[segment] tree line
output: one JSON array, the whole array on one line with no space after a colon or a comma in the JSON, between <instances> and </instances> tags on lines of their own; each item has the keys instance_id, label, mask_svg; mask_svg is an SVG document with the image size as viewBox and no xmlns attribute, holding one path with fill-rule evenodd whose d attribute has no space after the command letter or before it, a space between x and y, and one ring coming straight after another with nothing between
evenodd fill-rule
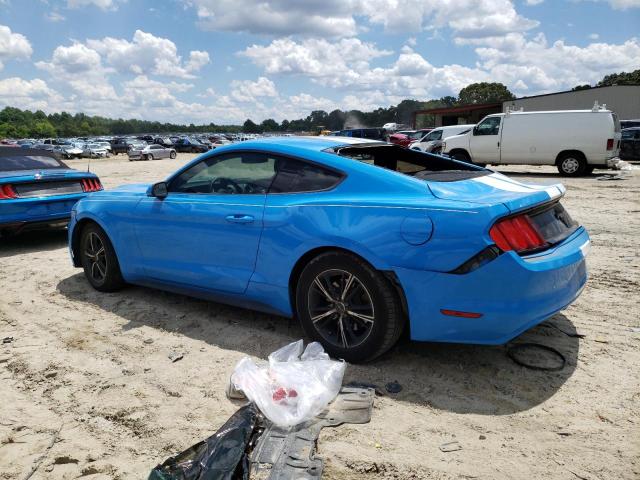
<instances>
[{"instance_id":1,"label":"tree line","mask_svg":"<svg viewBox=\"0 0 640 480\"><path fill-rule=\"evenodd\" d=\"M501 83L480 82L468 85L460 91L457 97L450 96L424 101L406 99L396 105L367 112L356 110L344 111L337 109L330 112L315 110L304 118L292 120L286 119L279 123L272 118L266 119L258 124L247 118L243 125L220 125L213 123L198 125L191 124L187 125L135 119L112 119L99 116L91 116L81 113L71 114L66 112L47 114L39 110L35 112L11 107L7 107L0 111L0 138L24 138L79 137L98 135L110 136L119 135L166 133L221 133L316 132L322 130L340 130L346 128L369 127L378 127L386 123L411 124L413 111L464 105L501 102L514 99L514 95ZM629 73L625 72L606 75L596 86L632 84L640 84L640 69ZM418 120L417 128L432 126L434 121L433 116L423 115ZM588 85L574 86L574 90L592 87Z\"/></svg>"}]
</instances>

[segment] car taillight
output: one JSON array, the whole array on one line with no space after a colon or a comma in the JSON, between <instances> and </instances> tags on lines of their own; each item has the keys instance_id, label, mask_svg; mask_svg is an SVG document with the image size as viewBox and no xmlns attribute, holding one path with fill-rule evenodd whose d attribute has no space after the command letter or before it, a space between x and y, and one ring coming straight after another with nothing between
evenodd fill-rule
<instances>
[{"instance_id":1,"label":"car taillight","mask_svg":"<svg viewBox=\"0 0 640 480\"><path fill-rule=\"evenodd\" d=\"M103 188L99 179L88 178L86 179L82 179L81 181L82 187L84 192L88 193L102 190Z\"/></svg>"},{"instance_id":2,"label":"car taillight","mask_svg":"<svg viewBox=\"0 0 640 480\"><path fill-rule=\"evenodd\" d=\"M545 246L547 243L531 221L528 215L524 214L517 216L504 219L497 222L490 230L490 236L499 248L504 251L508 251L512 250L519 252L537 249Z\"/></svg>"},{"instance_id":3,"label":"car taillight","mask_svg":"<svg viewBox=\"0 0 640 480\"><path fill-rule=\"evenodd\" d=\"M607 140L607 150L613 150L614 146L614 139L611 138Z\"/></svg>"},{"instance_id":4,"label":"car taillight","mask_svg":"<svg viewBox=\"0 0 640 480\"><path fill-rule=\"evenodd\" d=\"M13 199L17 198L17 194L14 189L12 185L0 185L0 200Z\"/></svg>"}]
</instances>

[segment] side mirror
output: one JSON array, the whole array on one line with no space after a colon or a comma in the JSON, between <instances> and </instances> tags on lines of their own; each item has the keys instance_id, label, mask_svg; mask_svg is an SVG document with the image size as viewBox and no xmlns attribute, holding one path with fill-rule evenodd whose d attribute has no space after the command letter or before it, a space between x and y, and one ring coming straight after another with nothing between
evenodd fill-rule
<instances>
[{"instance_id":1,"label":"side mirror","mask_svg":"<svg viewBox=\"0 0 640 480\"><path fill-rule=\"evenodd\" d=\"M473 129L473 135L477 135L478 133L477 134L478 130L478 126L474 126Z\"/></svg>"},{"instance_id":2,"label":"side mirror","mask_svg":"<svg viewBox=\"0 0 640 480\"><path fill-rule=\"evenodd\" d=\"M168 187L166 182L159 182L152 185L151 190L150 196L155 197L160 199L164 199L168 194Z\"/></svg>"}]
</instances>

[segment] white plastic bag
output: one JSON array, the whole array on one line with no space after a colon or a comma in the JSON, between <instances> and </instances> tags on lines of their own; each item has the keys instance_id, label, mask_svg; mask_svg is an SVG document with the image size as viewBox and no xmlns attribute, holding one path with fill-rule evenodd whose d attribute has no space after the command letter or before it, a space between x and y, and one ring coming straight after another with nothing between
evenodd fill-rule
<instances>
[{"instance_id":1,"label":"white plastic bag","mask_svg":"<svg viewBox=\"0 0 640 480\"><path fill-rule=\"evenodd\" d=\"M248 399L255 403L263 414L277 426L288 428L311 419L323 411L339 392L347 363L330 359L318 342L309 343L303 353L303 340L298 340L270 354L268 365L259 366L248 357L243 358L236 366L231 380L235 388L242 391Z\"/></svg>"}]
</instances>

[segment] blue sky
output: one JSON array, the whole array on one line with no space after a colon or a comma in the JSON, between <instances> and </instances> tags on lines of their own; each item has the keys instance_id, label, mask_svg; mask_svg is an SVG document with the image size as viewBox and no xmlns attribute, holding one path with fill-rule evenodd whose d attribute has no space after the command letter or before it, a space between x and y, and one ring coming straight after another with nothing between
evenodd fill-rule
<instances>
[{"instance_id":1,"label":"blue sky","mask_svg":"<svg viewBox=\"0 0 640 480\"><path fill-rule=\"evenodd\" d=\"M457 94L466 84L478 81L500 81L519 96L569 89L577 84L596 83L604 74L640 68L640 0L153 0L0 0L0 107L7 105L53 112L62 110L127 118L141 118L184 123L237 123L245 120L300 118L315 109L368 109L395 104L407 97L422 100Z\"/></svg>"}]
</instances>

